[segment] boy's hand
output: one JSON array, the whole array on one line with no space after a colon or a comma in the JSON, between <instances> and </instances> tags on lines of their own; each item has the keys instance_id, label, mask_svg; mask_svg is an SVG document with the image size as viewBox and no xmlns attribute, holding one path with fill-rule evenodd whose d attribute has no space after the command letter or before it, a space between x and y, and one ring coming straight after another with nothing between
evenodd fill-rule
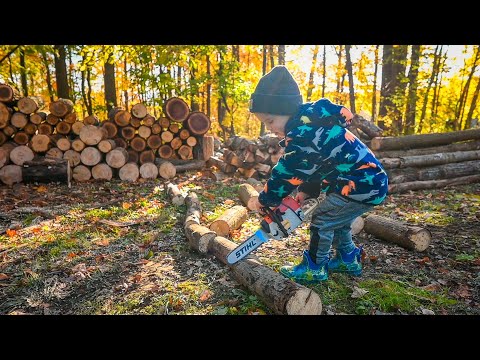
<instances>
[{"instance_id":1,"label":"boy's hand","mask_svg":"<svg viewBox=\"0 0 480 360\"><path fill-rule=\"evenodd\" d=\"M301 205L299 206L303 206L305 199L309 198L308 197L308 194L304 192L298 192L295 198L295 200Z\"/></svg>"}]
</instances>

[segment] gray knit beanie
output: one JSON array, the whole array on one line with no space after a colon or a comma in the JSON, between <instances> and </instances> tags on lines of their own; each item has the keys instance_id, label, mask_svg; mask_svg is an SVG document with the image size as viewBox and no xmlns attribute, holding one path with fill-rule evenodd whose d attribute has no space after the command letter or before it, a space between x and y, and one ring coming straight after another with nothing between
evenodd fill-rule
<instances>
[{"instance_id":1,"label":"gray knit beanie","mask_svg":"<svg viewBox=\"0 0 480 360\"><path fill-rule=\"evenodd\" d=\"M284 65L279 65L272 68L271 71L263 76L258 83L253 94L251 96L249 107L250 112L255 113L266 113L280 115L293 115L298 111L299 105L303 104L303 99L299 89L298 85L291 74Z\"/></svg>"}]
</instances>

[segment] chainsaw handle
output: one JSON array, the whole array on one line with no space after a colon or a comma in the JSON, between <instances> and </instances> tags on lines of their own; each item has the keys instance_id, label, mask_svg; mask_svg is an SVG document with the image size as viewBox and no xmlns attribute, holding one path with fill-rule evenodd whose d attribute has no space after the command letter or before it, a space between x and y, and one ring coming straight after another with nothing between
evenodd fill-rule
<instances>
[{"instance_id":1,"label":"chainsaw handle","mask_svg":"<svg viewBox=\"0 0 480 360\"><path fill-rule=\"evenodd\" d=\"M267 214L271 219L273 221L277 224L280 229L284 234L285 238L286 237L288 236L288 232L285 228L282 223L282 219L275 211L275 209L272 209L268 207L264 207L263 210L264 210L268 213Z\"/></svg>"}]
</instances>

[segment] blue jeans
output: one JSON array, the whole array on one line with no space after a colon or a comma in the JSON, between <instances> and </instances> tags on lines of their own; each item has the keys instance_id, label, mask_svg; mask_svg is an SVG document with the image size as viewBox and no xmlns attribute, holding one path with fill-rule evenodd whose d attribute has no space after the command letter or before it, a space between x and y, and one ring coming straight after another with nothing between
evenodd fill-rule
<instances>
[{"instance_id":1,"label":"blue jeans","mask_svg":"<svg viewBox=\"0 0 480 360\"><path fill-rule=\"evenodd\" d=\"M335 248L344 252L350 252L356 247L352 240L351 225L356 218L366 212L374 208L372 204L364 204L349 200L342 196L335 193L329 193L313 213L310 228L310 235L309 254L313 261L318 264L323 262L328 255L332 244Z\"/></svg>"}]
</instances>

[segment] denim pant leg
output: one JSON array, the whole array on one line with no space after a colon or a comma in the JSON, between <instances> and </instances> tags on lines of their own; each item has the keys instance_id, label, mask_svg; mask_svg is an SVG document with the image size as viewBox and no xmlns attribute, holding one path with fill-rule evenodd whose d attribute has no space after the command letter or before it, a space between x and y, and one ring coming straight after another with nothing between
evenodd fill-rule
<instances>
[{"instance_id":1,"label":"denim pant leg","mask_svg":"<svg viewBox=\"0 0 480 360\"><path fill-rule=\"evenodd\" d=\"M334 238L339 249L346 250L353 247L351 232L351 225L356 217L372 209L373 205L351 201L335 193L330 193L325 199L317 208L312 215L312 219L310 229L310 235L309 254L316 263L318 258L320 263L328 254Z\"/></svg>"}]
</instances>

